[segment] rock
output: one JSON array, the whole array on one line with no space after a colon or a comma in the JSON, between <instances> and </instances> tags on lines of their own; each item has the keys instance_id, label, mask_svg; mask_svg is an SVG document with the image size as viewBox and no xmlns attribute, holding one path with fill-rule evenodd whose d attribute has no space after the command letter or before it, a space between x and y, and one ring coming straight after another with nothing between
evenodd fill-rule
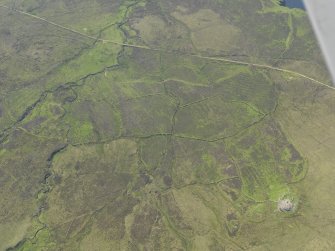
<instances>
[{"instance_id":1,"label":"rock","mask_svg":"<svg viewBox=\"0 0 335 251\"><path fill-rule=\"evenodd\" d=\"M283 199L278 201L278 209L283 212L288 212L292 211L294 206L293 202L289 199Z\"/></svg>"}]
</instances>

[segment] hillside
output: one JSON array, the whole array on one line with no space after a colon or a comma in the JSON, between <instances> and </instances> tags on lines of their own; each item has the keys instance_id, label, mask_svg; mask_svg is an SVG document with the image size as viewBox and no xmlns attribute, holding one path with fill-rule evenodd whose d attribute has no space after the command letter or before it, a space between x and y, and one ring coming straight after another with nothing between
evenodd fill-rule
<instances>
[{"instance_id":1,"label":"hillside","mask_svg":"<svg viewBox=\"0 0 335 251\"><path fill-rule=\"evenodd\" d=\"M335 202L332 198L335 156L332 151L335 147L335 93L305 12L279 6L277 1L262 0L49 0L0 1L0 224L0 250L219 250L335 250L334 234ZM280 210L280 202L287 199L294 205L288 210Z\"/></svg>"}]
</instances>

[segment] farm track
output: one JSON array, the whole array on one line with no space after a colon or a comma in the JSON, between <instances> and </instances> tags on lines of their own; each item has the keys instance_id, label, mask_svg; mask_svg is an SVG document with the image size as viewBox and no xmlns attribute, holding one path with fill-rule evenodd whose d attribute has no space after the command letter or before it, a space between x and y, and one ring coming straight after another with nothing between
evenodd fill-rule
<instances>
[{"instance_id":1,"label":"farm track","mask_svg":"<svg viewBox=\"0 0 335 251\"><path fill-rule=\"evenodd\" d=\"M111 40L103 39L97 37L91 36L73 29L64 26L54 22L38 16L16 9L13 9L5 5L0 5L0 7L7 8L5 9L11 10L23 15L36 19L54 26L62 29L96 41L96 42L109 43L121 46L140 49L155 51L166 53L176 53L176 51L165 51L158 48L153 48L146 46L129 44L115 41ZM240 65L250 66L258 68L271 70L297 76L311 81L315 83L326 87L335 91L335 87L327 85L327 84L301 73L286 69L272 66L271 65L252 63L238 60L234 60L225 58L221 58L205 56L194 54L184 54L191 57L209 60L214 61Z\"/></svg>"}]
</instances>

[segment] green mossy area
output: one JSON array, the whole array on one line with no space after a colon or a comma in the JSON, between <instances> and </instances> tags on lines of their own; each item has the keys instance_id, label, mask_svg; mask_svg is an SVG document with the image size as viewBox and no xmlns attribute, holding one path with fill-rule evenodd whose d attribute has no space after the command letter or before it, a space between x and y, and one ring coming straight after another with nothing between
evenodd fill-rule
<instances>
[{"instance_id":1,"label":"green mossy area","mask_svg":"<svg viewBox=\"0 0 335 251\"><path fill-rule=\"evenodd\" d=\"M335 91L303 77L269 68L278 67L306 75L327 84L331 83L304 11L281 8L275 0L209 0L205 1L183 0L135 0L53 1L21 0L0 2L7 7L0 7L0 250L70 250L279 250L334 250L335 228L331 226L335 215L335 203L332 197L335 156L332 152L335 147ZM278 200L289 198L295 204L292 212L278 211ZM236 61L226 63L222 58Z\"/></svg>"}]
</instances>

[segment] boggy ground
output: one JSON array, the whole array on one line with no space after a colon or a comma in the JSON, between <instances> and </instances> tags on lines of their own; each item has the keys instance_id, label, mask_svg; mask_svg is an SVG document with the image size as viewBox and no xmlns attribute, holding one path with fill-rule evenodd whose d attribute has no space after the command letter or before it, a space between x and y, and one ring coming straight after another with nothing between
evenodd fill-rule
<instances>
[{"instance_id":1,"label":"boggy ground","mask_svg":"<svg viewBox=\"0 0 335 251\"><path fill-rule=\"evenodd\" d=\"M327 86L329 79L304 11L281 8L276 2L255 0L187 1L30 1L3 1L0 10L0 33L2 40L0 51L0 127L1 131L0 166L0 250L330 250L334 249L333 234L334 205L331 195L334 186L332 181L334 138L334 90ZM294 204L294 210L286 213L278 211L278 200L288 197Z\"/></svg>"}]
</instances>

